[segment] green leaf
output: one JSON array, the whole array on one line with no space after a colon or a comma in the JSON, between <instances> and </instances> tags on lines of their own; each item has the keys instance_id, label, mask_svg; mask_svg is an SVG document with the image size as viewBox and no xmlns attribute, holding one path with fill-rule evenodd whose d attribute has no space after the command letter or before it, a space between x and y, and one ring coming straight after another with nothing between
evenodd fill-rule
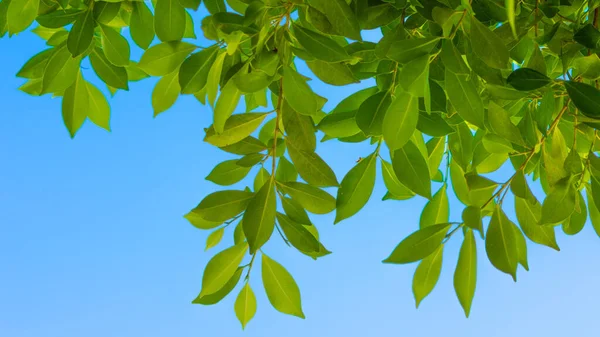
<instances>
[{"instance_id":1,"label":"green leaf","mask_svg":"<svg viewBox=\"0 0 600 337\"><path fill-rule=\"evenodd\" d=\"M314 152L316 148L316 142L315 129L313 122L309 116L302 115L292 108L286 100L282 105L281 112L282 121L287 135L286 142L289 142L293 144L295 148L309 152Z\"/></svg>"},{"instance_id":2,"label":"green leaf","mask_svg":"<svg viewBox=\"0 0 600 337\"><path fill-rule=\"evenodd\" d=\"M517 197L515 200L515 207L516 215L522 230L527 237L534 242L540 244L550 247L560 252L555 236L555 230L553 226L539 226L542 210L541 206L537 200L533 203L529 202L525 199Z\"/></svg>"},{"instance_id":3,"label":"green leaf","mask_svg":"<svg viewBox=\"0 0 600 337\"><path fill-rule=\"evenodd\" d=\"M472 302L476 288L477 272L477 254L475 238L472 230L467 230L461 247L454 275L454 288L458 299L467 317L469 316Z\"/></svg>"},{"instance_id":4,"label":"green leaf","mask_svg":"<svg viewBox=\"0 0 600 337\"><path fill-rule=\"evenodd\" d=\"M276 208L276 195L274 183L274 179L269 179L260 189L248 205L243 218L243 225L244 233L248 241L250 248L250 253L253 254L265 244L270 238L275 226Z\"/></svg>"},{"instance_id":5,"label":"green leaf","mask_svg":"<svg viewBox=\"0 0 600 337\"><path fill-rule=\"evenodd\" d=\"M583 228L587 220L587 209L583 197L581 193L577 193L577 199L574 212L571 215L567 220L563 222L562 227L564 233L568 235L574 235L579 233Z\"/></svg>"},{"instance_id":6,"label":"green leaf","mask_svg":"<svg viewBox=\"0 0 600 337\"><path fill-rule=\"evenodd\" d=\"M293 29L294 35L302 47L317 59L327 62L340 62L352 59L347 53L342 46L341 46L334 40L326 36L301 27L297 25L293 25Z\"/></svg>"},{"instance_id":7,"label":"green leaf","mask_svg":"<svg viewBox=\"0 0 600 337\"><path fill-rule=\"evenodd\" d=\"M332 63L319 60L312 61L307 61L306 63L309 68L319 79L325 83L332 85L338 86L342 86L354 83L358 83L360 82L354 75L350 69L346 64L340 63Z\"/></svg>"},{"instance_id":8,"label":"green leaf","mask_svg":"<svg viewBox=\"0 0 600 337\"><path fill-rule=\"evenodd\" d=\"M293 199L286 197L281 197L281 203L284 210L286 214L291 220L295 222L303 225L312 226L312 223L305 209L298 202Z\"/></svg>"},{"instance_id":9,"label":"green leaf","mask_svg":"<svg viewBox=\"0 0 600 337\"><path fill-rule=\"evenodd\" d=\"M216 58L213 63L209 71L207 78L206 89L207 91L208 101L213 107L217 96L220 81L223 68L223 64L227 53L220 51L220 54Z\"/></svg>"},{"instance_id":10,"label":"green leaf","mask_svg":"<svg viewBox=\"0 0 600 337\"><path fill-rule=\"evenodd\" d=\"M416 129L419 117L418 99L409 93L407 92L401 92L396 94L387 111L383 120L383 137L391 152L401 148L409 141L411 136Z\"/></svg>"},{"instance_id":11,"label":"green leaf","mask_svg":"<svg viewBox=\"0 0 600 337\"><path fill-rule=\"evenodd\" d=\"M445 183L440 189L433 197L432 199L428 201L423 210L421 214L420 221L420 228L423 228L437 224L441 224L448 223L449 219L449 203L447 193L446 191L447 187Z\"/></svg>"},{"instance_id":12,"label":"green leaf","mask_svg":"<svg viewBox=\"0 0 600 337\"><path fill-rule=\"evenodd\" d=\"M129 44L125 38L118 32L111 28L103 25L100 25L102 33L102 46L104 53L109 61L116 66L128 66L130 59L130 48Z\"/></svg>"},{"instance_id":13,"label":"green leaf","mask_svg":"<svg viewBox=\"0 0 600 337\"><path fill-rule=\"evenodd\" d=\"M312 253L319 252L321 246L319 242L305 227L298 223L292 220L287 216L281 213L277 213L277 220L286 237L293 246L302 252L308 253Z\"/></svg>"},{"instance_id":14,"label":"green leaf","mask_svg":"<svg viewBox=\"0 0 600 337\"><path fill-rule=\"evenodd\" d=\"M470 33L471 45L475 54L486 64L490 67L500 69L504 69L508 67L509 56L509 52L502 40L498 35L473 17L470 21L471 25Z\"/></svg>"},{"instance_id":15,"label":"green leaf","mask_svg":"<svg viewBox=\"0 0 600 337\"><path fill-rule=\"evenodd\" d=\"M303 180L312 185L318 187L338 186L338 182L334 172L320 156L313 152L309 152L296 148L294 143L289 142L286 138L286 143L291 160L294 164L300 176Z\"/></svg>"},{"instance_id":16,"label":"green leaf","mask_svg":"<svg viewBox=\"0 0 600 337\"><path fill-rule=\"evenodd\" d=\"M234 114L226 120L222 133L216 134L213 127L209 128L206 133L205 141L211 144L222 148L230 146L239 142L247 138L253 132L254 132L263 121L267 114L257 113ZM261 144L253 141L252 145L248 144L252 150L263 149Z\"/></svg>"},{"instance_id":17,"label":"green leaf","mask_svg":"<svg viewBox=\"0 0 600 337\"><path fill-rule=\"evenodd\" d=\"M213 305L219 302L229 294L235 287L239 281L243 272L243 268L238 268L233 275L221 289L212 294L203 295L198 297L191 302L194 304Z\"/></svg>"},{"instance_id":18,"label":"green leaf","mask_svg":"<svg viewBox=\"0 0 600 337\"><path fill-rule=\"evenodd\" d=\"M184 61L179 70L179 83L181 87L181 92L184 94L192 94L198 92L204 88L208 80L208 74L210 69L216 58L219 51L218 47L214 46L201 51L192 55Z\"/></svg>"},{"instance_id":19,"label":"green leaf","mask_svg":"<svg viewBox=\"0 0 600 337\"><path fill-rule=\"evenodd\" d=\"M564 85L574 105L585 115L591 118L600 119L600 91L591 85L579 82L569 81L564 81Z\"/></svg>"},{"instance_id":20,"label":"green leaf","mask_svg":"<svg viewBox=\"0 0 600 337\"><path fill-rule=\"evenodd\" d=\"M227 10L224 0L204 0L203 2L210 14L213 14L221 12L226 12Z\"/></svg>"},{"instance_id":21,"label":"green leaf","mask_svg":"<svg viewBox=\"0 0 600 337\"><path fill-rule=\"evenodd\" d=\"M221 222L213 222L205 220L199 215L192 210L187 214L183 217L187 220L195 227L202 230L206 230L215 228L221 225L223 223Z\"/></svg>"},{"instance_id":22,"label":"green leaf","mask_svg":"<svg viewBox=\"0 0 600 337\"><path fill-rule=\"evenodd\" d=\"M281 157L278 163L276 171L275 177L278 182L296 181L298 177L298 174L296 169L292 163L284 157Z\"/></svg>"},{"instance_id":23,"label":"green leaf","mask_svg":"<svg viewBox=\"0 0 600 337\"><path fill-rule=\"evenodd\" d=\"M317 214L327 214L334 210L336 206L336 199L326 192L320 189L307 184L296 182L288 182L286 183L278 183L278 187L284 192L290 195L294 201L298 202L303 208L312 213Z\"/></svg>"},{"instance_id":24,"label":"green leaf","mask_svg":"<svg viewBox=\"0 0 600 337\"><path fill-rule=\"evenodd\" d=\"M403 147L393 152L392 163L394 171L399 181L415 193L429 199L431 198L431 183L429 175L429 170L427 161L421 152L413 142L409 142Z\"/></svg>"},{"instance_id":25,"label":"green leaf","mask_svg":"<svg viewBox=\"0 0 600 337\"><path fill-rule=\"evenodd\" d=\"M477 90L472 81L468 80L465 75L455 74L447 69L446 70L445 75L446 83L445 87L449 100L460 116L466 121L480 128L484 128L484 106L481 98Z\"/></svg>"},{"instance_id":26,"label":"green leaf","mask_svg":"<svg viewBox=\"0 0 600 337\"><path fill-rule=\"evenodd\" d=\"M546 197L543 203L540 224L544 225L547 224L555 224L560 223L568 218L575 211L576 193L572 187L568 185L568 182L563 180L556 184L554 188Z\"/></svg>"},{"instance_id":27,"label":"green leaf","mask_svg":"<svg viewBox=\"0 0 600 337\"><path fill-rule=\"evenodd\" d=\"M214 256L207 264L205 268L202 280L202 289L199 296L202 296L215 293L224 287L236 272L238 267L247 251L248 246L245 242L226 249Z\"/></svg>"},{"instance_id":28,"label":"green leaf","mask_svg":"<svg viewBox=\"0 0 600 337\"><path fill-rule=\"evenodd\" d=\"M6 26L10 35L17 34L23 31L29 27L37 17L39 8L40 1L36 0L11 0L8 4L6 15Z\"/></svg>"},{"instance_id":29,"label":"green leaf","mask_svg":"<svg viewBox=\"0 0 600 337\"><path fill-rule=\"evenodd\" d=\"M43 77L44 71L47 64L54 50L52 49L47 49L30 58L23 66L18 72L16 76L23 78L34 79Z\"/></svg>"},{"instance_id":30,"label":"green leaf","mask_svg":"<svg viewBox=\"0 0 600 337\"><path fill-rule=\"evenodd\" d=\"M39 16L35 19L41 26L54 29L63 27L75 21L80 15L84 11L77 9L72 8L64 10L58 10L45 14Z\"/></svg>"},{"instance_id":31,"label":"green leaf","mask_svg":"<svg viewBox=\"0 0 600 337\"><path fill-rule=\"evenodd\" d=\"M254 153L245 156L242 158L236 161L237 165L248 168L250 168L256 165L262 161L265 157L265 155L260 153Z\"/></svg>"},{"instance_id":32,"label":"green leaf","mask_svg":"<svg viewBox=\"0 0 600 337\"><path fill-rule=\"evenodd\" d=\"M216 230L209 234L206 241L205 251L206 251L215 246L222 240L224 232L224 228L219 228L221 229Z\"/></svg>"},{"instance_id":33,"label":"green leaf","mask_svg":"<svg viewBox=\"0 0 600 337\"><path fill-rule=\"evenodd\" d=\"M389 257L382 262L386 263L403 264L415 262L423 259L435 252L442 243L443 240L451 225L446 224L442 224L426 227L418 230L414 232L399 243Z\"/></svg>"},{"instance_id":34,"label":"green leaf","mask_svg":"<svg viewBox=\"0 0 600 337\"><path fill-rule=\"evenodd\" d=\"M251 288L249 283L246 283L240 292L235 302L234 307L235 312L236 316L242 325L242 329L244 329L248 322L255 316L256 310L257 305L255 296Z\"/></svg>"},{"instance_id":35,"label":"green leaf","mask_svg":"<svg viewBox=\"0 0 600 337\"><path fill-rule=\"evenodd\" d=\"M488 257L493 266L499 270L512 276L516 282L516 272L518 260L518 254L517 241L513 227L514 225L506 216L498 205L494 211L486 235L485 246Z\"/></svg>"},{"instance_id":36,"label":"green leaf","mask_svg":"<svg viewBox=\"0 0 600 337\"><path fill-rule=\"evenodd\" d=\"M441 53L440 55L443 62L447 69L455 74L461 74L468 75L470 74L470 70L465 63L461 55L454 45L451 41L444 41L442 45Z\"/></svg>"},{"instance_id":37,"label":"green leaf","mask_svg":"<svg viewBox=\"0 0 600 337\"><path fill-rule=\"evenodd\" d=\"M267 181L271 180L271 176L267 170L262 167L261 167L255 177L253 184L254 191L259 191L262 187Z\"/></svg>"},{"instance_id":38,"label":"green leaf","mask_svg":"<svg viewBox=\"0 0 600 337\"><path fill-rule=\"evenodd\" d=\"M128 74L124 67L117 67L110 62L99 48L95 48L89 56L92 67L99 78L108 85L115 88L127 90L129 89L128 84Z\"/></svg>"},{"instance_id":39,"label":"green leaf","mask_svg":"<svg viewBox=\"0 0 600 337\"><path fill-rule=\"evenodd\" d=\"M154 112L154 116L156 116L172 107L175 103L178 97L179 97L180 89L178 78L178 72L174 72L163 77L157 82L152 93L152 105Z\"/></svg>"},{"instance_id":40,"label":"green leaf","mask_svg":"<svg viewBox=\"0 0 600 337\"><path fill-rule=\"evenodd\" d=\"M62 103L62 114L64 123L73 139L76 133L83 124L87 116L87 111L89 104L89 97L85 82L82 76L78 75L74 83L68 88L65 91Z\"/></svg>"},{"instance_id":41,"label":"green leaf","mask_svg":"<svg viewBox=\"0 0 600 337\"><path fill-rule=\"evenodd\" d=\"M422 56L430 54L434 47L439 43L440 39L439 37L427 37L423 38L418 38L399 40L392 42L386 55L389 58L401 64L407 63Z\"/></svg>"},{"instance_id":42,"label":"green leaf","mask_svg":"<svg viewBox=\"0 0 600 337\"><path fill-rule=\"evenodd\" d=\"M523 145L524 143L523 139L519 130L516 125L513 124L510 118L510 114L505 110L501 107L492 101L489 102L488 109L488 121L490 125L490 130L497 135L511 142L516 144Z\"/></svg>"},{"instance_id":43,"label":"green leaf","mask_svg":"<svg viewBox=\"0 0 600 337\"><path fill-rule=\"evenodd\" d=\"M356 122L355 116L357 111L333 112L325 116L320 122L318 126L318 129L324 132L328 136L334 138L338 138L349 137L357 134L361 131Z\"/></svg>"},{"instance_id":44,"label":"green leaf","mask_svg":"<svg viewBox=\"0 0 600 337\"><path fill-rule=\"evenodd\" d=\"M514 87L516 89L522 91L527 91L536 90L541 88L551 83L552 81L551 79L536 70L528 68L519 68L510 74L507 79L507 83Z\"/></svg>"},{"instance_id":45,"label":"green leaf","mask_svg":"<svg viewBox=\"0 0 600 337\"><path fill-rule=\"evenodd\" d=\"M117 2L100 2L95 4L93 9L94 13L94 18L98 23L107 24L111 22L118 14L121 7L121 3Z\"/></svg>"},{"instance_id":46,"label":"green leaf","mask_svg":"<svg viewBox=\"0 0 600 337\"><path fill-rule=\"evenodd\" d=\"M360 211L368 201L372 193L375 184L376 172L376 167L377 151L367 157L362 159L358 164L349 171L343 179L338 190L336 205L336 217L334 223L337 223L345 219L350 217Z\"/></svg>"},{"instance_id":47,"label":"green leaf","mask_svg":"<svg viewBox=\"0 0 600 337\"><path fill-rule=\"evenodd\" d=\"M89 104L87 108L87 117L95 124L100 127L106 129L104 130L110 131L110 106L103 93L95 86L91 82L84 81L88 97Z\"/></svg>"},{"instance_id":48,"label":"green leaf","mask_svg":"<svg viewBox=\"0 0 600 337\"><path fill-rule=\"evenodd\" d=\"M575 32L573 39L587 48L594 49L598 48L600 45L600 33L593 25L588 23L582 27L582 28Z\"/></svg>"},{"instance_id":49,"label":"green leaf","mask_svg":"<svg viewBox=\"0 0 600 337\"><path fill-rule=\"evenodd\" d=\"M231 153L239 155L245 155L262 152L266 149L266 145L254 137L249 136L233 144L227 146L221 147L221 150Z\"/></svg>"},{"instance_id":50,"label":"green leaf","mask_svg":"<svg viewBox=\"0 0 600 337\"><path fill-rule=\"evenodd\" d=\"M214 111L214 122L213 126L217 134L223 134L228 120L238 105L241 97L241 93L233 81L229 81L223 88L217 100L216 105Z\"/></svg>"},{"instance_id":51,"label":"green leaf","mask_svg":"<svg viewBox=\"0 0 600 337\"><path fill-rule=\"evenodd\" d=\"M412 288L416 303L416 307L418 308L421 302L433 289L437 283L441 272L443 252L443 245L440 245L433 253L422 260L415 271L413 279Z\"/></svg>"},{"instance_id":52,"label":"green leaf","mask_svg":"<svg viewBox=\"0 0 600 337\"><path fill-rule=\"evenodd\" d=\"M176 41L180 40L184 37L186 18L186 9L180 4L179 0L156 0L154 23L154 28L159 39L164 42Z\"/></svg>"},{"instance_id":53,"label":"green leaf","mask_svg":"<svg viewBox=\"0 0 600 337\"><path fill-rule=\"evenodd\" d=\"M361 40L360 27L356 16L345 0L310 0L309 5L315 8L324 15L331 25L331 29L335 34L344 36L354 40Z\"/></svg>"},{"instance_id":54,"label":"green leaf","mask_svg":"<svg viewBox=\"0 0 600 337\"><path fill-rule=\"evenodd\" d=\"M247 167L239 166L237 163L237 159L225 161L215 166L206 179L214 183L219 185L226 186L234 184L240 181L247 176L251 168Z\"/></svg>"},{"instance_id":55,"label":"green leaf","mask_svg":"<svg viewBox=\"0 0 600 337\"><path fill-rule=\"evenodd\" d=\"M589 188L586 188L586 194L588 202L588 206L590 218L591 223L594 230L599 237L600 235L600 212L597 207L595 203L596 197L595 199L593 195Z\"/></svg>"},{"instance_id":56,"label":"green leaf","mask_svg":"<svg viewBox=\"0 0 600 337\"><path fill-rule=\"evenodd\" d=\"M389 92L380 92L370 97L361 104L355 118L358 126L367 136L374 135L381 135L383 132L383 125L386 113L390 106L392 100Z\"/></svg>"},{"instance_id":57,"label":"green leaf","mask_svg":"<svg viewBox=\"0 0 600 337\"><path fill-rule=\"evenodd\" d=\"M317 113L317 103L312 90L306 82L305 78L290 67L283 67L283 80L282 80L284 91L285 99L294 110L303 115L307 115L311 116Z\"/></svg>"},{"instance_id":58,"label":"green leaf","mask_svg":"<svg viewBox=\"0 0 600 337\"><path fill-rule=\"evenodd\" d=\"M69 33L67 43L68 49L74 58L84 53L92 43L94 39L94 29L96 24L94 19L93 10L87 10L79 16L73 25Z\"/></svg>"},{"instance_id":59,"label":"green leaf","mask_svg":"<svg viewBox=\"0 0 600 337\"><path fill-rule=\"evenodd\" d=\"M144 2L132 2L133 9L132 10L130 22L130 32L133 40L141 49L148 49L148 48L154 39L155 34L154 29L154 18L150 10Z\"/></svg>"},{"instance_id":60,"label":"green leaf","mask_svg":"<svg viewBox=\"0 0 600 337\"><path fill-rule=\"evenodd\" d=\"M155 76L163 76L175 71L192 51L196 49L196 46L185 42L164 42L151 47L145 51L140 60L138 67L150 75ZM177 0L169 0L173 2Z\"/></svg>"},{"instance_id":61,"label":"green leaf","mask_svg":"<svg viewBox=\"0 0 600 337\"><path fill-rule=\"evenodd\" d=\"M305 318L302 308L300 291L295 281L289 272L280 264L263 254L262 257L262 278L265 291L270 302L274 308L280 312L301 318Z\"/></svg>"},{"instance_id":62,"label":"green leaf","mask_svg":"<svg viewBox=\"0 0 600 337\"><path fill-rule=\"evenodd\" d=\"M600 59L597 54L593 54L578 58L573 61L574 67L583 78L588 79L596 79L600 78Z\"/></svg>"},{"instance_id":63,"label":"green leaf","mask_svg":"<svg viewBox=\"0 0 600 337\"><path fill-rule=\"evenodd\" d=\"M382 159L381 161L382 169L382 174L385 186L388 190L393 196L402 200L411 199L414 195L414 193L402 184L397 178L393 168L392 164Z\"/></svg>"},{"instance_id":64,"label":"green leaf","mask_svg":"<svg viewBox=\"0 0 600 337\"><path fill-rule=\"evenodd\" d=\"M245 210L250 202L254 198L254 193L245 191L231 190L225 190L212 193L205 197L193 211L193 212L206 221L215 222L222 222L231 219Z\"/></svg>"},{"instance_id":65,"label":"green leaf","mask_svg":"<svg viewBox=\"0 0 600 337\"><path fill-rule=\"evenodd\" d=\"M238 89L243 92L248 93L253 93L258 91L265 90L272 81L272 78L268 77L264 72L260 71L254 71L247 73L239 74L233 78Z\"/></svg>"}]
</instances>

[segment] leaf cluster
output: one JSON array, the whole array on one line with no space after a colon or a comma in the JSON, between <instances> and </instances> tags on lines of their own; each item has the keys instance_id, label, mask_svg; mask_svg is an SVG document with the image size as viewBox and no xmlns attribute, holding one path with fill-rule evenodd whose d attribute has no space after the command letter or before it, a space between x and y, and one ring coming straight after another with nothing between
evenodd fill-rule
<instances>
[{"instance_id":1,"label":"leaf cluster","mask_svg":"<svg viewBox=\"0 0 600 337\"><path fill-rule=\"evenodd\" d=\"M556 240L557 227L570 236L579 233L589 217L596 232L600 234L600 165L597 130L600 126L600 32L598 28L599 1L583 0L471 0L154 0L150 3L132 0L0 0L0 36L12 36L29 29L46 41L47 48L29 59L16 75L26 81L20 90L34 96L51 95L62 99L62 118L72 138L87 119L104 129L110 129L110 107L106 96L89 78L96 78L112 94L130 89L128 83L158 77L151 99L155 116L171 108L180 95L190 95L213 110L213 123L205 129L204 141L233 157L215 166L206 179L225 189L209 194L184 217L197 228L209 231L206 250L219 245L229 228L235 244L214 255L205 268L201 292L192 303L214 305L243 283L233 308L243 327L254 317L258 305L249 281L256 257L260 255L262 282L269 301L277 311L304 318L299 287L287 269L263 252L263 246L277 236L300 253L317 260L330 253L320 240L313 216L335 212L335 224L353 216L371 199L375 183L380 176L388 190L382 200L392 202L416 198L426 199L417 230L400 242L383 262L393 264L418 263L412 284L417 307L434 288L441 273L445 242L462 240L453 279L457 298L468 317L477 283L477 242L480 238L491 265L516 280L518 267L528 270L527 247L531 242L559 250ZM340 179L317 152L318 142L369 143L373 147ZM311 78L336 87L368 82L368 88L351 91L332 109L327 109L327 94L314 92ZM504 210L504 199L510 191L517 216L512 220ZM383 36L377 41L363 41L364 31L377 29ZM198 24L210 46L199 46L194 27ZM500 181L489 178L503 166L511 173ZM448 200L454 196L464 207L451 214ZM143 50L140 60L131 60L131 48ZM209 14L200 18L194 15L202 6ZM540 186L544 195L531 192L530 185ZM89 62L93 73L84 72L83 61ZM235 188L236 184L250 180L250 186ZM298 64L305 63L309 71L299 71Z\"/></svg>"}]
</instances>

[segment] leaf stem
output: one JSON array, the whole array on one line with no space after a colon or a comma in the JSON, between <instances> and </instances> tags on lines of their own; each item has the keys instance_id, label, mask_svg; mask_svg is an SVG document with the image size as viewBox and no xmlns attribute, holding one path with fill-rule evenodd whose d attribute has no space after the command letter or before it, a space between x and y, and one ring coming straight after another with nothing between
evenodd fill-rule
<instances>
[{"instance_id":1,"label":"leaf stem","mask_svg":"<svg viewBox=\"0 0 600 337\"><path fill-rule=\"evenodd\" d=\"M276 170L276 158L277 138L277 134L279 130L280 117L281 113L281 108L283 100L283 79L280 79L279 93L278 98L277 108L275 109L276 115L276 120L275 124L274 133L272 153L272 170L271 179L274 179L275 174Z\"/></svg>"},{"instance_id":2,"label":"leaf stem","mask_svg":"<svg viewBox=\"0 0 600 337\"><path fill-rule=\"evenodd\" d=\"M253 266L254 261L257 254L257 252L255 252L252 256L250 263L246 266L248 266L248 270L246 275L245 278L246 281L249 281L250 273Z\"/></svg>"}]
</instances>

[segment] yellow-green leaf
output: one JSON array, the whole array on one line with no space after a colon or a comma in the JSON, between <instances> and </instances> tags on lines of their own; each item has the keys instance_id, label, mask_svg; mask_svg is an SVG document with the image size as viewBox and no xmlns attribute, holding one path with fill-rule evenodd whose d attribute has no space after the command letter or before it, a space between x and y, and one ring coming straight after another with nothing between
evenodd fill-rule
<instances>
[{"instance_id":1,"label":"yellow-green leaf","mask_svg":"<svg viewBox=\"0 0 600 337\"><path fill-rule=\"evenodd\" d=\"M221 228L216 230L209 234L206 241L205 251L206 251L215 246L222 240L224 232L224 228Z\"/></svg>"},{"instance_id":2,"label":"yellow-green leaf","mask_svg":"<svg viewBox=\"0 0 600 337\"><path fill-rule=\"evenodd\" d=\"M486 235L485 246L488 257L493 266L499 270L512 276L516 282L516 274L518 259L517 239L513 227L513 223L508 218L499 206L497 206L492 216Z\"/></svg>"},{"instance_id":3,"label":"yellow-green leaf","mask_svg":"<svg viewBox=\"0 0 600 337\"><path fill-rule=\"evenodd\" d=\"M250 283L246 283L240 292L235 302L234 307L235 312L236 316L242 325L243 330L247 324L254 316L256 312L257 305L255 296L249 284Z\"/></svg>"},{"instance_id":4,"label":"yellow-green leaf","mask_svg":"<svg viewBox=\"0 0 600 337\"><path fill-rule=\"evenodd\" d=\"M375 184L376 172L376 165L377 153L374 153L363 159L350 170L343 179L338 190L336 202L336 216L334 224L352 216L362 209L369 199L372 193Z\"/></svg>"},{"instance_id":5,"label":"yellow-green leaf","mask_svg":"<svg viewBox=\"0 0 600 337\"><path fill-rule=\"evenodd\" d=\"M202 289L199 296L215 293L227 284L227 283L235 273L238 267L247 251L248 245L244 242L226 249L214 256L207 264L205 268L202 280Z\"/></svg>"},{"instance_id":6,"label":"yellow-green leaf","mask_svg":"<svg viewBox=\"0 0 600 337\"><path fill-rule=\"evenodd\" d=\"M245 191L233 190L225 190L212 193L205 197L193 211L196 214L206 221L215 222L222 222L231 218L239 214L246 209L248 205L254 196L254 193Z\"/></svg>"},{"instance_id":7,"label":"yellow-green leaf","mask_svg":"<svg viewBox=\"0 0 600 337\"><path fill-rule=\"evenodd\" d=\"M448 224L441 224L439 225L429 226L418 230L414 232L399 243L390 255L390 256L382 262L386 263L403 264L415 262L425 258L430 255L441 245L444 238L450 227Z\"/></svg>"},{"instance_id":8,"label":"yellow-green leaf","mask_svg":"<svg viewBox=\"0 0 600 337\"><path fill-rule=\"evenodd\" d=\"M270 302L275 309L283 313L296 316L300 318L305 318L302 308L300 291L295 281L291 275L282 265L263 254L262 257L262 278L265 291Z\"/></svg>"},{"instance_id":9,"label":"yellow-green leaf","mask_svg":"<svg viewBox=\"0 0 600 337\"><path fill-rule=\"evenodd\" d=\"M467 230L460 250L457 264L454 275L454 288L459 301L467 317L469 316L472 302L476 288L477 272L477 256L476 243L473 232L472 230Z\"/></svg>"},{"instance_id":10,"label":"yellow-green leaf","mask_svg":"<svg viewBox=\"0 0 600 337\"><path fill-rule=\"evenodd\" d=\"M433 289L437 283L441 272L443 252L443 245L440 245L433 253L422 260L415 271L413 279L412 287L417 309L421 302Z\"/></svg>"}]
</instances>

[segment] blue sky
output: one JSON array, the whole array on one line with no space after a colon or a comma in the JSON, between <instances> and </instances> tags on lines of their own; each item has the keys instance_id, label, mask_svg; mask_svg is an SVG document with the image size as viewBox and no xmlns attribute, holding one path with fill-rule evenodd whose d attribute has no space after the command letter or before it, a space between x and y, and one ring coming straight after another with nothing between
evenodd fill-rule
<instances>
[{"instance_id":1,"label":"blue sky","mask_svg":"<svg viewBox=\"0 0 600 337\"><path fill-rule=\"evenodd\" d=\"M21 337L241 336L254 337L287 336L485 336L597 336L597 304L600 300L600 240L589 225L576 237L558 236L561 253L529 243L530 273L519 269L518 284L492 267L487 260L482 240L478 240L479 265L477 288L470 319L465 318L453 292L452 277L461 240L459 235L446 245L442 276L434 292L415 310L411 290L412 274L417 264L400 266L380 264L398 242L417 228L423 198L405 202L379 201L386 191L380 178L369 204L357 215L333 227L333 214L314 218L325 246L335 253L316 262L286 247L276 234L264 250L291 272L300 286L306 320L280 314L269 305L257 272L250 281L258 299L258 312L244 333L232 310L237 290L217 306L206 307L190 304L200 289L203 267L216 250L204 252L204 241L208 233L196 230L181 217L216 187L203 179L216 163L233 157L202 142L204 128L210 124L211 111L190 97L181 97L174 108L154 119L149 98L155 79L132 84L130 92L119 92L112 100L112 132L108 133L87 122L72 141L61 121L60 99L30 97L16 89L23 81L13 76L26 59L43 48L43 41L29 32L16 38L0 40L0 101L2 105L0 119L0 336ZM369 155L371 146L327 142L319 146L319 153L331 163L340 180L359 156ZM314 83L315 90L326 90L330 109L350 89L328 87ZM451 205L451 219L459 219L462 209L454 200ZM230 230L218 248L226 248L232 241Z\"/></svg>"}]
</instances>

